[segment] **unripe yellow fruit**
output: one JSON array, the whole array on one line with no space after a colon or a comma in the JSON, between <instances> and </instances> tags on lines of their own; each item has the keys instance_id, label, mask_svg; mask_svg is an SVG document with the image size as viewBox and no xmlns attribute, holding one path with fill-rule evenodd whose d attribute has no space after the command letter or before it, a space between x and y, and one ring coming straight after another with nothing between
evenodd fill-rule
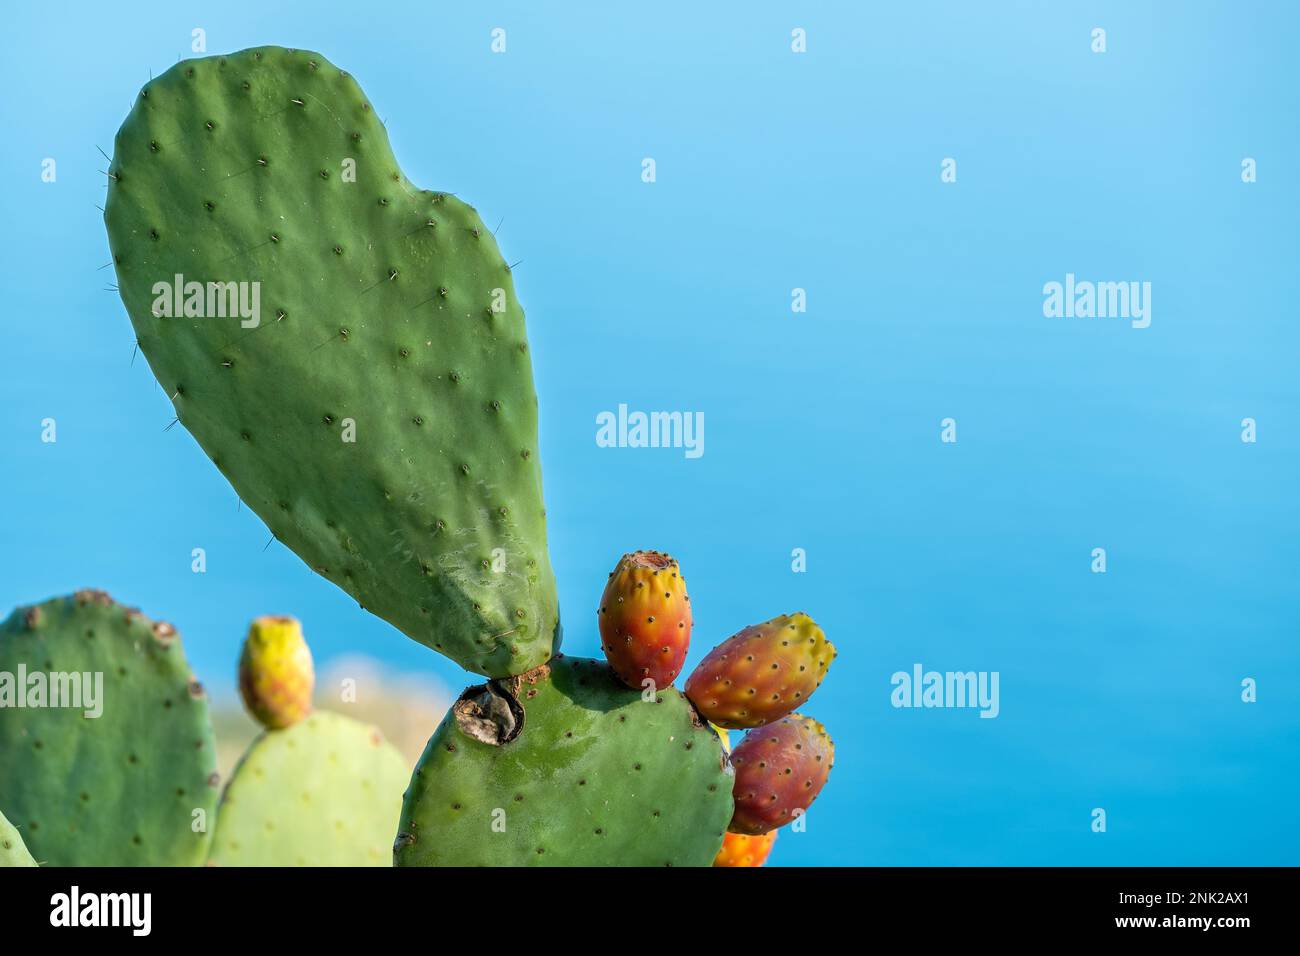
<instances>
[{"instance_id":1,"label":"unripe yellow fruit","mask_svg":"<svg viewBox=\"0 0 1300 956\"><path fill-rule=\"evenodd\" d=\"M282 729L297 723L312 711L311 701L314 684L314 669L310 649L305 641L299 621L289 616L262 616L253 621L244 645L239 664L239 686L245 705L254 718L268 729Z\"/></svg>"}]
</instances>

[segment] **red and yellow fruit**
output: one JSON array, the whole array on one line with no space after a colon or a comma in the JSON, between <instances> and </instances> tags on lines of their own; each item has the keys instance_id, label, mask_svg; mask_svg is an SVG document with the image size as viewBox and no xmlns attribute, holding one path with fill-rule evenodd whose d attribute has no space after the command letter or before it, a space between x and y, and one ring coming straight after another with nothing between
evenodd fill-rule
<instances>
[{"instance_id":1,"label":"red and yellow fruit","mask_svg":"<svg viewBox=\"0 0 1300 956\"><path fill-rule=\"evenodd\" d=\"M656 689L671 686L683 667L688 649L692 620L690 601L677 561L667 554L651 551L639 551L624 555L610 576L603 594L598 614L599 631L605 656L621 681L633 689L643 689L648 679Z\"/></svg>"},{"instance_id":2,"label":"red and yellow fruit","mask_svg":"<svg viewBox=\"0 0 1300 956\"><path fill-rule=\"evenodd\" d=\"M745 628L710 652L688 678L684 692L706 719L725 728L742 729L773 723L803 705L820 684L837 652L811 617L799 612Z\"/></svg>"},{"instance_id":3,"label":"red and yellow fruit","mask_svg":"<svg viewBox=\"0 0 1300 956\"><path fill-rule=\"evenodd\" d=\"M787 824L809 808L826 782L833 764L834 746L821 723L795 713L769 726L751 730L730 755L735 774L733 787L734 815L728 830L740 834L761 835Z\"/></svg>"}]
</instances>

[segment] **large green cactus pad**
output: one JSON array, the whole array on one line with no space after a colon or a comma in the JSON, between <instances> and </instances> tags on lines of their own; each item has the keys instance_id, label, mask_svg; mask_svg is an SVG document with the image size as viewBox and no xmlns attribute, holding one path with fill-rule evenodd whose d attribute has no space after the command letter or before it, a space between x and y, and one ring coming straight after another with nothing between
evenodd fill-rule
<instances>
[{"instance_id":1,"label":"large green cactus pad","mask_svg":"<svg viewBox=\"0 0 1300 956\"><path fill-rule=\"evenodd\" d=\"M189 669L176 629L113 602L103 591L80 591L75 595L16 610L0 627L0 675L26 675L24 706L0 706L0 805L22 832L30 853L44 864L64 866L198 865L206 858L211 820L218 794L214 741L206 696ZM99 717L86 716L94 682L103 675ZM78 706L52 706L57 685L60 703L71 703L74 678L83 688ZM36 706L35 688L46 684L45 706Z\"/></svg>"},{"instance_id":2,"label":"large green cactus pad","mask_svg":"<svg viewBox=\"0 0 1300 956\"><path fill-rule=\"evenodd\" d=\"M400 754L372 727L337 713L317 712L287 729L266 731L250 746L228 784L221 801L210 858L213 864L241 866L390 866L392 840L410 770Z\"/></svg>"},{"instance_id":3,"label":"large green cactus pad","mask_svg":"<svg viewBox=\"0 0 1300 956\"><path fill-rule=\"evenodd\" d=\"M520 673L546 661L559 644L557 598L546 546L534 389L523 316L508 267L475 210L450 194L418 190L399 170L384 127L354 79L315 53L267 47L181 62L145 86L115 140L105 215L119 286L140 346L184 425L276 537L369 610L473 671L497 677ZM204 284L189 318L165 314L177 278ZM246 311L221 294L207 295L208 283L245 283ZM258 323L251 325L254 290L260 306Z\"/></svg>"},{"instance_id":4,"label":"large green cactus pad","mask_svg":"<svg viewBox=\"0 0 1300 956\"><path fill-rule=\"evenodd\" d=\"M17 829L0 812L0 868L13 867L35 867L37 864L28 851Z\"/></svg>"},{"instance_id":5,"label":"large green cactus pad","mask_svg":"<svg viewBox=\"0 0 1300 956\"><path fill-rule=\"evenodd\" d=\"M561 657L523 677L472 687L460 697L429 742L408 787L393 857L397 865L489 866L548 865L709 866L720 848L732 811L732 773L718 737L677 690L668 687L648 701L619 682L605 662Z\"/></svg>"}]
</instances>

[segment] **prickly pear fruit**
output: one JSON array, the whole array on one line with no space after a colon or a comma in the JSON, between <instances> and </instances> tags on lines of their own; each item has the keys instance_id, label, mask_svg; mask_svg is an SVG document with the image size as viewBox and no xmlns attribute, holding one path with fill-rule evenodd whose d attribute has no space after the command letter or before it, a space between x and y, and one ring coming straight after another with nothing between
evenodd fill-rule
<instances>
[{"instance_id":1,"label":"prickly pear fruit","mask_svg":"<svg viewBox=\"0 0 1300 956\"><path fill-rule=\"evenodd\" d=\"M729 829L736 834L761 835L788 823L812 804L826 781L833 764L834 746L821 723L794 713L771 725L751 730L730 755L736 775L733 791L735 810Z\"/></svg>"},{"instance_id":2,"label":"prickly pear fruit","mask_svg":"<svg viewBox=\"0 0 1300 956\"><path fill-rule=\"evenodd\" d=\"M0 868L13 867L35 867L37 864L28 851L16 828L0 812Z\"/></svg>"},{"instance_id":3,"label":"prickly pear fruit","mask_svg":"<svg viewBox=\"0 0 1300 956\"><path fill-rule=\"evenodd\" d=\"M667 554L653 551L639 551L624 555L610 576L601 599L598 617L602 646L607 659L620 680L629 687L640 690L649 679L655 688L668 688L682 669L687 654L692 623L690 600L677 561Z\"/></svg>"},{"instance_id":4,"label":"prickly pear fruit","mask_svg":"<svg viewBox=\"0 0 1300 956\"><path fill-rule=\"evenodd\" d=\"M732 814L732 772L715 732L701 720L677 689L661 688L651 700L624 686L604 662L561 656L525 675L469 688L453 706L427 745L410 781L393 855L397 866L708 866L715 858Z\"/></svg>"},{"instance_id":5,"label":"prickly pear fruit","mask_svg":"<svg viewBox=\"0 0 1300 956\"><path fill-rule=\"evenodd\" d=\"M313 659L299 623L295 618L284 616L262 616L253 621L244 644L238 671L239 687L245 704L252 716L268 729L281 729L293 725L310 713L314 678Z\"/></svg>"},{"instance_id":6,"label":"prickly pear fruit","mask_svg":"<svg viewBox=\"0 0 1300 956\"><path fill-rule=\"evenodd\" d=\"M777 836L778 831L774 829L765 834L757 836L728 832L724 839L723 845L713 863L713 867L761 867L766 862Z\"/></svg>"},{"instance_id":7,"label":"prickly pear fruit","mask_svg":"<svg viewBox=\"0 0 1300 956\"><path fill-rule=\"evenodd\" d=\"M739 730L773 723L803 705L820 684L837 652L811 618L801 612L782 616L745 628L713 649L690 675L684 692L705 718L720 726Z\"/></svg>"},{"instance_id":8,"label":"prickly pear fruit","mask_svg":"<svg viewBox=\"0 0 1300 956\"><path fill-rule=\"evenodd\" d=\"M421 190L402 173L379 115L353 77L316 53L270 46L179 62L143 87L115 140L104 210L117 283L142 353L173 405L175 415L276 539L373 613L475 673L506 677L540 665L552 656L559 642L557 593L547 550L534 385L523 311L496 239L472 207L450 193Z\"/></svg>"}]
</instances>

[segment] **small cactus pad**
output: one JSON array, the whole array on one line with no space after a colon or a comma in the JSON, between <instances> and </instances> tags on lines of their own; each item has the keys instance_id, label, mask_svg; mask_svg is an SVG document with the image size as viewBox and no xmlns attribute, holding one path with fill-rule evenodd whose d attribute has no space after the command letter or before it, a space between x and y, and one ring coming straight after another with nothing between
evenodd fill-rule
<instances>
[{"instance_id":1,"label":"small cactus pad","mask_svg":"<svg viewBox=\"0 0 1300 956\"><path fill-rule=\"evenodd\" d=\"M603 593L597 615L602 647L611 666L622 682L629 687L640 690L650 681L653 688L669 687L682 669L688 650L692 624L692 612L684 578L675 559L661 552L641 551L624 555L610 575Z\"/></svg>"},{"instance_id":2,"label":"small cactus pad","mask_svg":"<svg viewBox=\"0 0 1300 956\"><path fill-rule=\"evenodd\" d=\"M730 755L735 771L735 813L728 830L749 835L761 835L788 823L807 810L823 787L833 766L834 746L821 723L794 713L773 724L751 730Z\"/></svg>"},{"instance_id":3,"label":"small cactus pad","mask_svg":"<svg viewBox=\"0 0 1300 956\"><path fill-rule=\"evenodd\" d=\"M726 834L723 845L713 863L713 867L740 868L762 867L766 861L777 838L778 830L773 829L764 835L752 836L730 832Z\"/></svg>"},{"instance_id":4,"label":"small cactus pad","mask_svg":"<svg viewBox=\"0 0 1300 956\"><path fill-rule=\"evenodd\" d=\"M710 722L732 729L743 729L773 723L803 705L822 682L837 652L813 620L800 612L745 628L713 649L688 677L684 693Z\"/></svg>"},{"instance_id":5,"label":"small cactus pad","mask_svg":"<svg viewBox=\"0 0 1300 956\"><path fill-rule=\"evenodd\" d=\"M22 832L30 853L45 865L66 866L198 865L205 859L218 790L214 739L205 692L191 673L175 628L117 604L104 592L88 590L15 611L0 627L0 805ZM24 706L12 706L11 693L22 695Z\"/></svg>"},{"instance_id":6,"label":"small cactus pad","mask_svg":"<svg viewBox=\"0 0 1300 956\"><path fill-rule=\"evenodd\" d=\"M4 816L0 813L0 868L13 867L35 867L37 864L28 851L18 831Z\"/></svg>"},{"instance_id":7,"label":"small cactus pad","mask_svg":"<svg viewBox=\"0 0 1300 956\"><path fill-rule=\"evenodd\" d=\"M254 718L266 728L282 729L298 722L310 713L314 678L312 656L297 619L284 616L263 616L255 620L250 627L241 655L238 672L239 688L246 707Z\"/></svg>"},{"instance_id":8,"label":"small cactus pad","mask_svg":"<svg viewBox=\"0 0 1300 956\"><path fill-rule=\"evenodd\" d=\"M248 748L222 795L210 857L212 864L230 866L390 866L392 841L409 775L408 766L396 749L373 727L340 714L319 710L287 729L266 731Z\"/></svg>"},{"instance_id":9,"label":"small cactus pad","mask_svg":"<svg viewBox=\"0 0 1300 956\"><path fill-rule=\"evenodd\" d=\"M384 127L356 81L317 53L266 47L180 62L145 86L116 136L104 215L120 292L141 349L180 421L278 540L367 609L473 672L501 677L523 672L549 660L559 641L557 594L547 551L537 431L537 407L524 320L509 268L475 210L451 194L417 189L399 169Z\"/></svg>"},{"instance_id":10,"label":"small cactus pad","mask_svg":"<svg viewBox=\"0 0 1300 956\"><path fill-rule=\"evenodd\" d=\"M454 705L429 742L408 787L394 853L396 865L485 866L555 865L614 866L711 865L732 813L732 774L719 740L676 689L666 687L648 699L622 685L606 663L561 656L524 676L469 688Z\"/></svg>"}]
</instances>

